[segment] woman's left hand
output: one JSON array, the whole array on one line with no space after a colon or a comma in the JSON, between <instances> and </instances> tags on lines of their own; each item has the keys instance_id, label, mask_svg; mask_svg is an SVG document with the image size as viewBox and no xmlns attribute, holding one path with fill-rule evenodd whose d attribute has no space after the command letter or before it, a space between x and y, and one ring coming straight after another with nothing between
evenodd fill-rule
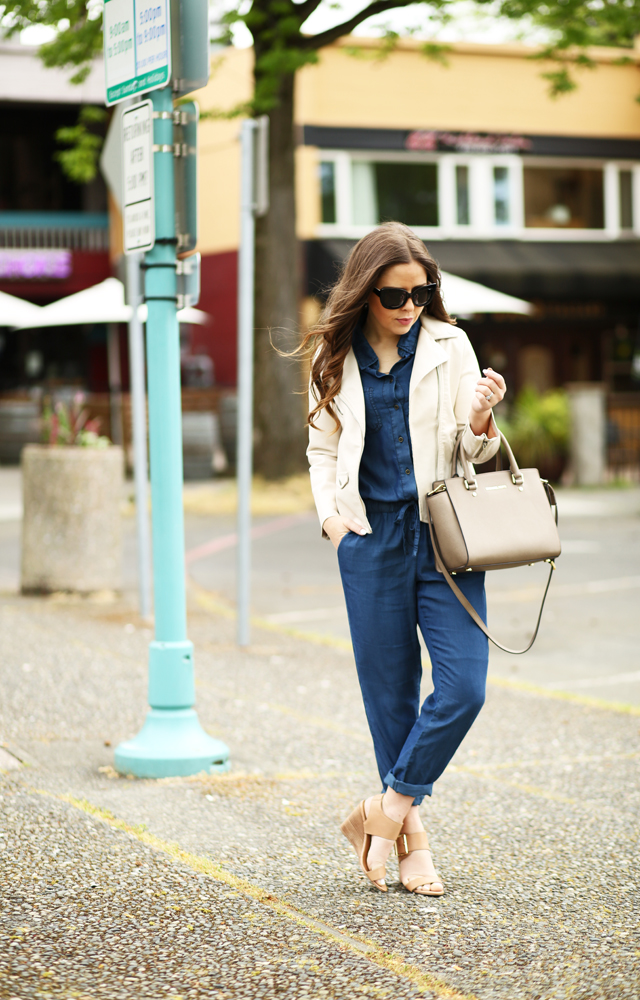
<instances>
[{"instance_id":1,"label":"woman's left hand","mask_svg":"<svg viewBox=\"0 0 640 1000\"><path fill-rule=\"evenodd\" d=\"M478 381L472 401L471 406L471 413L485 414L494 406L503 399L506 392L506 384L503 376L489 368L483 370L484 377Z\"/></svg>"},{"instance_id":2,"label":"woman's left hand","mask_svg":"<svg viewBox=\"0 0 640 1000\"><path fill-rule=\"evenodd\" d=\"M469 422L474 433L479 434L484 433L489 425L490 412L493 407L504 398L506 391L506 384L503 376L489 368L483 370L483 376L477 383L472 401Z\"/></svg>"}]
</instances>

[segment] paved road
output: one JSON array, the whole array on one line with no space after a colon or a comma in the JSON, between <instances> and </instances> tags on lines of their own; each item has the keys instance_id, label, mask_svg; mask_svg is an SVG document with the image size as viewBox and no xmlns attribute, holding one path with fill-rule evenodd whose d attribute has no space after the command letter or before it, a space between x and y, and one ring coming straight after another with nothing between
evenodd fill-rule
<instances>
[{"instance_id":1,"label":"paved road","mask_svg":"<svg viewBox=\"0 0 640 1000\"><path fill-rule=\"evenodd\" d=\"M616 711L560 696L559 686L576 694L638 703L637 658L638 492L563 496L565 553L540 646L512 672L513 659L494 657L486 707L423 811L447 893L439 900L410 896L399 885L391 862L389 894L370 889L337 825L354 803L378 785L349 644L334 554L311 518L259 520L255 551L254 606L270 627L254 626L252 647L242 653L234 643L232 522L229 518L187 517L187 545L192 554L189 633L195 644L198 708L204 727L230 745L231 773L152 782L120 779L113 770L113 746L140 729L145 712L147 645L152 632L136 617L133 522L126 521L126 592L105 605L61 594L42 599L18 597L19 507L16 476L0 476L0 726L0 884L0 999L5 1000L279 1000L424 997L436 1000L639 1000L638 949L639 707ZM492 625L514 639L529 626L531 570L492 578ZM313 642L284 629L321 632ZM518 685L523 678L537 683L537 692Z\"/></svg>"},{"instance_id":2,"label":"paved road","mask_svg":"<svg viewBox=\"0 0 640 1000\"><path fill-rule=\"evenodd\" d=\"M358 997L466 1000L638 1000L638 931L639 715L565 702L557 698L491 685L487 705L423 812L447 894L438 900L411 896L398 885L396 864L389 866L390 892L380 895L367 884L337 824L377 782L351 655L345 650L255 628L253 647L240 653L233 640L233 621L192 604L188 631L195 642L198 708L203 725L232 748L231 773L155 782L118 779L113 770L113 745L139 729L144 717L148 631L139 627L128 602L100 605L56 597L44 600L0 596L0 789L1 829L0 996L5 1000L258 1000L351 1000Z\"/></svg>"},{"instance_id":3,"label":"paved road","mask_svg":"<svg viewBox=\"0 0 640 1000\"><path fill-rule=\"evenodd\" d=\"M640 704L640 626L637 611L640 588L640 489L559 491L563 552L547 603L541 632L531 652L519 658L491 648L490 672L495 677L617 703ZM255 616L279 627L349 642L349 631L335 554L330 543L321 539L315 514L307 512L297 515L255 519L258 536L254 541L252 602ZM220 603L232 609L235 601L235 575L234 518L192 515L186 517L186 544L191 556L188 569L191 579ZM488 575L490 627L506 645L522 646L534 623L545 576L542 566ZM0 591L17 590L19 577L19 470L0 469ZM125 519L125 590L133 596L136 584L135 529L132 517Z\"/></svg>"},{"instance_id":4,"label":"paved road","mask_svg":"<svg viewBox=\"0 0 640 1000\"><path fill-rule=\"evenodd\" d=\"M547 603L541 632L531 652L519 658L492 648L490 669L493 676L616 702L640 704L640 627L637 611L640 588L640 490L620 491L564 491L560 497L563 552ZM310 514L254 541L253 607L256 615L276 625L348 640L349 630L335 554L329 542L321 540L315 515ZM534 624L547 570L539 566L487 575L491 629L506 645L523 646ZM233 601L235 582L235 549L229 548L195 559L188 568L192 579L224 600ZM208 538L223 539L235 530L232 519L190 518L187 522L187 544L196 557Z\"/></svg>"}]
</instances>

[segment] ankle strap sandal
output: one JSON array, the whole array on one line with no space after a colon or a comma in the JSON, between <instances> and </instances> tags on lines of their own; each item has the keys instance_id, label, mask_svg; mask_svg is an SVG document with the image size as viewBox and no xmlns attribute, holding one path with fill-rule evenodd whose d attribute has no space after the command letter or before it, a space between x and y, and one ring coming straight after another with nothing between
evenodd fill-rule
<instances>
[{"instance_id":1,"label":"ankle strap sandal","mask_svg":"<svg viewBox=\"0 0 640 1000\"><path fill-rule=\"evenodd\" d=\"M431 852L427 835L423 830L418 832L402 834L396 838L395 849L399 862L408 857L413 853L420 850ZM445 892L438 874L434 869L435 878L430 880L425 875L416 875L402 881L403 886L410 892L414 892L418 889L424 889L418 895L440 896ZM441 886L438 890L431 889L435 885Z\"/></svg>"},{"instance_id":2,"label":"ankle strap sandal","mask_svg":"<svg viewBox=\"0 0 640 1000\"><path fill-rule=\"evenodd\" d=\"M372 800L369 815L365 815L364 800L359 804L341 825L340 829L355 849L362 870L378 890L386 892L388 886L377 884L386 878L386 867L382 864L370 870L367 865L367 859L373 835L392 841L397 841L403 823L396 823L385 814L382 808L382 794Z\"/></svg>"}]
</instances>

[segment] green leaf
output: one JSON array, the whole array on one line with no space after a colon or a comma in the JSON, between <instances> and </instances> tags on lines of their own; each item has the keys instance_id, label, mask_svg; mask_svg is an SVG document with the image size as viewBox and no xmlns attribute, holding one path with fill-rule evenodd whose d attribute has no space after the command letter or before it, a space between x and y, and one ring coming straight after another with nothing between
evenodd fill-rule
<instances>
[{"instance_id":1,"label":"green leaf","mask_svg":"<svg viewBox=\"0 0 640 1000\"><path fill-rule=\"evenodd\" d=\"M79 184L86 184L93 180L97 173L99 156L104 141L102 135L90 130L88 126L102 125L108 113L102 108L94 106L83 106L79 112L78 123L74 126L59 128L54 135L59 145L67 145L69 149L57 151L54 155L56 160L61 164L63 172L69 179Z\"/></svg>"}]
</instances>

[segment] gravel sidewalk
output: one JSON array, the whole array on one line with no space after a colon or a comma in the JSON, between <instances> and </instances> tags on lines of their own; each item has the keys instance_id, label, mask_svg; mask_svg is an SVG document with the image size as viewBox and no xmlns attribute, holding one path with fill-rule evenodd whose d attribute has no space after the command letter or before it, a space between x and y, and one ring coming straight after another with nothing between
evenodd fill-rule
<instances>
[{"instance_id":1,"label":"gravel sidewalk","mask_svg":"<svg viewBox=\"0 0 640 1000\"><path fill-rule=\"evenodd\" d=\"M192 599L189 635L195 641L199 715L205 727L232 748L230 774L148 782L122 779L112 769L113 746L139 729L144 715L148 633L124 604L95 604L85 600L0 597L0 795L3 906L0 916L0 999L89 1000L213 998L428 997L495 1000L638 1000L640 996L640 882L638 871L640 716L540 694L504 682L490 686L486 708L423 812L447 895L439 899L413 897L396 884L397 868L390 863L390 891L384 895L370 889L337 825L354 803L378 786L351 655L343 648L274 630L254 630L254 646L241 654L233 643L234 621L207 610Z\"/></svg>"}]
</instances>

